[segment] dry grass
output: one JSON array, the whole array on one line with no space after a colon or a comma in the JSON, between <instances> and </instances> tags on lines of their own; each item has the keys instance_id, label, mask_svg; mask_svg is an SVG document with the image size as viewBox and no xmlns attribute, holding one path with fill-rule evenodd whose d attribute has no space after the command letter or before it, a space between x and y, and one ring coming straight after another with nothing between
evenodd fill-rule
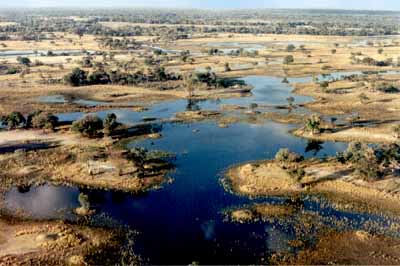
<instances>
[{"instance_id":1,"label":"dry grass","mask_svg":"<svg viewBox=\"0 0 400 266\"><path fill-rule=\"evenodd\" d=\"M3 170L1 174L2 180L1 191L5 191L13 185L20 184L30 184L41 183L45 181L70 185L125 191L137 193L160 186L164 181L169 168L159 167L161 163L146 163L143 171L136 161L128 159L124 152L112 147L113 141L106 138L100 140L96 139L86 139L70 133L52 133L44 134L39 131L32 131L0 132L0 143L1 147L13 146L19 143L34 143L43 142L53 143L60 146L52 146L48 149L0 155L0 164ZM12 136L8 140L7 136Z\"/></svg>"},{"instance_id":2,"label":"dry grass","mask_svg":"<svg viewBox=\"0 0 400 266\"><path fill-rule=\"evenodd\" d=\"M298 255L286 256L282 259L275 255L272 256L271 261L273 264L304 265L323 265L328 264L351 265L398 265L400 262L400 249L398 248L400 244L399 240L382 236L371 235L363 231L351 231L340 233L333 232L321 238L315 246L299 253Z\"/></svg>"},{"instance_id":3,"label":"dry grass","mask_svg":"<svg viewBox=\"0 0 400 266\"><path fill-rule=\"evenodd\" d=\"M346 166L332 160L326 163L322 163L315 161L306 161L300 165L306 171L306 176L299 181L297 181L293 178L283 169L275 163L270 161L252 163L236 166L228 170L226 176L233 190L238 193L249 196L279 196L296 195L301 193L312 194L324 194L339 207L347 206L353 208L361 209L364 211L379 212L400 213L400 209L397 203L400 199L400 195L396 192L400 190L400 184L396 177L389 176L382 180L371 182L364 181L353 175L353 171Z\"/></svg>"},{"instance_id":4,"label":"dry grass","mask_svg":"<svg viewBox=\"0 0 400 266\"><path fill-rule=\"evenodd\" d=\"M28 263L35 264L65 265L69 261L78 261L80 266L85 263L85 257L93 252L99 252L102 248L109 247L116 244L113 233L105 230L80 226L70 225L58 222L34 222L12 223L4 221L0 221L0 235L4 241L0 245L0 265L20 265Z\"/></svg>"}]
</instances>

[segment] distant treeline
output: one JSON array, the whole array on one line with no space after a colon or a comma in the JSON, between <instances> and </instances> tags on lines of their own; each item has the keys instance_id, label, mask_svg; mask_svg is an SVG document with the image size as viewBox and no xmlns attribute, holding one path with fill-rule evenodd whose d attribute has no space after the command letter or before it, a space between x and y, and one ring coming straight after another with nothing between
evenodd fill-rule
<instances>
[{"instance_id":1,"label":"distant treeline","mask_svg":"<svg viewBox=\"0 0 400 266\"><path fill-rule=\"evenodd\" d=\"M10 10L3 9L0 13L0 20L17 22L17 24L0 27L0 32L9 33L17 33L27 35L48 32L74 32L80 34L92 34L104 36L159 36L172 39L188 38L192 33L212 33L216 32L264 34L299 34L357 36L380 35L391 35L400 33L399 12L379 11L311 10L250 10L220 11L152 9L110 9L78 10L54 9ZM104 26L99 22L123 22L153 24L152 26L132 25L115 29Z\"/></svg>"}]
</instances>

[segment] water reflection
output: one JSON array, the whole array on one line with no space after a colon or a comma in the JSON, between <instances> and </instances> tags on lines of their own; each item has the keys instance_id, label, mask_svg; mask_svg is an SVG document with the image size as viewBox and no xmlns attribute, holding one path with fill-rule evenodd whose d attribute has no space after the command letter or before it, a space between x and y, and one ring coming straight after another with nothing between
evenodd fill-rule
<instances>
[{"instance_id":1,"label":"water reflection","mask_svg":"<svg viewBox=\"0 0 400 266\"><path fill-rule=\"evenodd\" d=\"M314 140L309 140L305 149L305 151L306 153L311 152L313 152L313 156L316 156L323 148L323 142Z\"/></svg>"},{"instance_id":2,"label":"water reflection","mask_svg":"<svg viewBox=\"0 0 400 266\"><path fill-rule=\"evenodd\" d=\"M174 180L172 184L165 185L162 189L139 195L97 190L80 190L75 188L48 186L35 187L21 194L15 187L6 196L7 207L11 210L23 210L30 213L35 217L53 218L60 216L60 210L66 210L64 216L71 215L71 211L79 205L77 200L80 191L88 195L90 205L96 209L96 213L104 213L116 220L142 232L142 237L136 242L143 256L151 258L151 264L188 264L194 261L205 264L247 264L262 263L261 257L267 256L269 252L287 249L286 240L293 239L296 226L301 227L301 220L287 219L283 227L276 223L259 223L242 225L225 222L221 211L230 207L249 204L252 200L225 191L219 180L221 172L231 165L248 161L273 158L280 148L285 147L306 157L333 155L346 148L348 144L337 142L313 142L295 137L288 132L295 126L270 122L259 124L236 123L227 128L219 128L215 122L150 124L143 129L149 132L162 132L163 137L159 139L148 139L138 142L132 141L127 144L128 148L143 147L149 150L157 149L175 153L177 170L171 173ZM254 86L253 95L245 98L210 101L181 100L157 104L147 111L141 112L119 109L97 112L100 118L111 112L115 112L120 123L133 124L147 117L159 119L172 117L176 112L187 110L219 110L221 104L236 104L247 107L251 104L264 105L286 105L288 97L293 97L296 104L302 104L313 99L309 97L292 95L292 86L281 83L281 78L252 76L241 79ZM333 216L349 228L362 229L366 220L372 220L378 228L387 221L382 218L361 214L338 211L314 199L305 198L290 200L299 211L295 215L300 215L304 210L318 213L326 218L323 222L329 224ZM287 202L286 198L259 198L257 202L279 204ZM60 120L75 119L83 115L82 113L59 114ZM310 236L316 235L311 231Z\"/></svg>"}]
</instances>

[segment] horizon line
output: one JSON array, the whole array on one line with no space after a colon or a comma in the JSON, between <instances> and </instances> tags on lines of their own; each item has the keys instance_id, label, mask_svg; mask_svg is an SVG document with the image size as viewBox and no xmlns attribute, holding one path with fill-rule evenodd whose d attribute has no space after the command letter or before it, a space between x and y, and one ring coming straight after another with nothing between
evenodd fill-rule
<instances>
[{"instance_id":1,"label":"horizon line","mask_svg":"<svg viewBox=\"0 0 400 266\"><path fill-rule=\"evenodd\" d=\"M16 5L14 6L0 7L0 10L12 9L16 8L29 9L42 9L49 8L72 9L101 9L105 8L114 9L127 8L131 9L135 8L146 9L175 10L190 10L221 11L226 11L249 10L304 10L316 10L345 11L363 11L386 12L394 12L392 13L400 12L400 9L361 9L349 8L321 7L311 7L307 8L291 7L277 8L279 7L264 7L256 8L258 7L240 8L209 8L187 7L165 7L147 6L121 5L111 6L107 5L93 6L67 6L63 5L57 6L53 5L45 6L24 6Z\"/></svg>"}]
</instances>

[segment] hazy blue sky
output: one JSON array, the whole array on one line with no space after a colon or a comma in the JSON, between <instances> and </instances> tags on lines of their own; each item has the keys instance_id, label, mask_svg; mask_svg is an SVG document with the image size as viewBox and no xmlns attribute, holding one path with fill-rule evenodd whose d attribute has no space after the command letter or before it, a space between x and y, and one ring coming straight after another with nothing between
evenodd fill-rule
<instances>
[{"instance_id":1,"label":"hazy blue sky","mask_svg":"<svg viewBox=\"0 0 400 266\"><path fill-rule=\"evenodd\" d=\"M302 0L228 0L154 0L10 0L0 0L2 7L10 7L14 6L31 7L58 6L75 7L84 6L88 7L93 6L105 6L144 7L199 8L205 8L209 9L218 8L325 8L348 9L360 9L383 10L400 10L400 0Z\"/></svg>"}]
</instances>

